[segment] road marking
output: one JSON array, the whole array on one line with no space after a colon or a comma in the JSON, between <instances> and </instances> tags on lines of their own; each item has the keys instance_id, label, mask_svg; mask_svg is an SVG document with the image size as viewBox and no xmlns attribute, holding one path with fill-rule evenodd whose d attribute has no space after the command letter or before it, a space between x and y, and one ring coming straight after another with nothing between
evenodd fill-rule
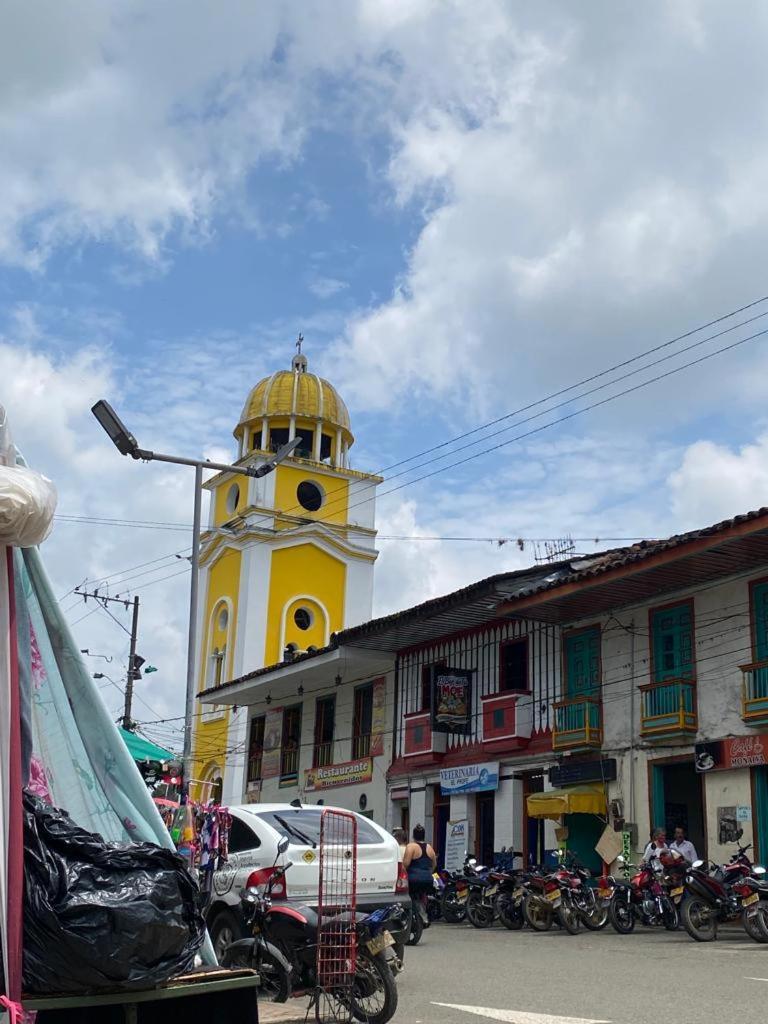
<instances>
[{"instance_id":1,"label":"road marking","mask_svg":"<svg viewBox=\"0 0 768 1024\"><path fill-rule=\"evenodd\" d=\"M514 1010L492 1008L437 1002L433 1002L432 1005L455 1009L511 1024L611 1024L611 1021L558 1016Z\"/></svg>"},{"instance_id":2,"label":"road marking","mask_svg":"<svg viewBox=\"0 0 768 1024\"><path fill-rule=\"evenodd\" d=\"M768 982L768 978L748 977L746 977L745 980L750 980L764 982Z\"/></svg>"}]
</instances>

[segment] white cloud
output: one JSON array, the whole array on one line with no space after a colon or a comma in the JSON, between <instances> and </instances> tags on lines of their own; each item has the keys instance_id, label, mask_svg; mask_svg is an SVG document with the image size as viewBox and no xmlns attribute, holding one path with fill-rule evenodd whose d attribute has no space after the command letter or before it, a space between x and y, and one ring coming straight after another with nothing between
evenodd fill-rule
<instances>
[{"instance_id":1,"label":"white cloud","mask_svg":"<svg viewBox=\"0 0 768 1024\"><path fill-rule=\"evenodd\" d=\"M672 507L681 529L688 529L725 519L744 512L765 506L768 502L768 434L763 433L752 443L735 448L709 441L698 441L687 448L680 465L669 477L669 488Z\"/></svg>"},{"instance_id":2,"label":"white cloud","mask_svg":"<svg viewBox=\"0 0 768 1024\"><path fill-rule=\"evenodd\" d=\"M332 297L349 287L347 282L335 278L318 275L312 278L309 283L309 290L318 298L322 300Z\"/></svg>"}]
</instances>

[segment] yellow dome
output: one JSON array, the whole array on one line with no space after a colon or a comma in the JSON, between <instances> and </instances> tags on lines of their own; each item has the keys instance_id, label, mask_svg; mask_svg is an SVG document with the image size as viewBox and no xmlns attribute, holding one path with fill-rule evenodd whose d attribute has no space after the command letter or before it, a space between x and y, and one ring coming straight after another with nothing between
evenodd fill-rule
<instances>
[{"instance_id":1,"label":"yellow dome","mask_svg":"<svg viewBox=\"0 0 768 1024\"><path fill-rule=\"evenodd\" d=\"M237 427L234 433L239 439L245 428L260 425L263 419L295 416L297 420L311 420L343 430L347 445L351 445L354 439L350 429L349 413L343 400L330 382L307 371L306 356L294 356L292 369L278 371L258 382L251 391L246 401Z\"/></svg>"}]
</instances>

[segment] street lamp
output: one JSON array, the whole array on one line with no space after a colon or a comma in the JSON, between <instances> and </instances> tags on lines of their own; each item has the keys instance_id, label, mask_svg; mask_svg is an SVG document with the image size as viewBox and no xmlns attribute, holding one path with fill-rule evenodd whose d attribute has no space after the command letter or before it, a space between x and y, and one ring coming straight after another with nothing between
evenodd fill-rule
<instances>
[{"instance_id":1,"label":"street lamp","mask_svg":"<svg viewBox=\"0 0 768 1024\"><path fill-rule=\"evenodd\" d=\"M195 471L194 504L188 639L183 757L185 788L192 776L192 727L195 705L195 694L199 560L201 523L202 471L208 469L260 478L271 472L301 444L301 438L296 437L278 449L274 455L257 467L231 465L162 454L140 448L135 436L129 432L109 403L100 399L91 409L93 414L121 454L143 461L156 461L193 467Z\"/></svg>"}]
</instances>

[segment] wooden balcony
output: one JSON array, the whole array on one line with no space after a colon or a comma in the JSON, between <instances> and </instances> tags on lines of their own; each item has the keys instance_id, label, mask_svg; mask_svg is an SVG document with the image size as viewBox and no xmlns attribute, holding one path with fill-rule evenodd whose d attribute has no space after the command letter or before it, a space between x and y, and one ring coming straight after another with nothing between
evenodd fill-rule
<instances>
[{"instance_id":1,"label":"wooden balcony","mask_svg":"<svg viewBox=\"0 0 768 1024\"><path fill-rule=\"evenodd\" d=\"M641 736L648 739L662 739L694 736L698 727L696 685L695 680L685 679L675 679L643 685L639 687L641 694Z\"/></svg>"},{"instance_id":2,"label":"wooden balcony","mask_svg":"<svg viewBox=\"0 0 768 1024\"><path fill-rule=\"evenodd\" d=\"M742 709L742 717L746 725L756 727L763 727L768 725L768 659L757 662L740 666L743 676Z\"/></svg>"},{"instance_id":3,"label":"wooden balcony","mask_svg":"<svg viewBox=\"0 0 768 1024\"><path fill-rule=\"evenodd\" d=\"M554 750L575 750L601 748L603 738L601 702L599 697L582 695L557 702L553 705L554 711L554 725L552 740Z\"/></svg>"}]
</instances>

